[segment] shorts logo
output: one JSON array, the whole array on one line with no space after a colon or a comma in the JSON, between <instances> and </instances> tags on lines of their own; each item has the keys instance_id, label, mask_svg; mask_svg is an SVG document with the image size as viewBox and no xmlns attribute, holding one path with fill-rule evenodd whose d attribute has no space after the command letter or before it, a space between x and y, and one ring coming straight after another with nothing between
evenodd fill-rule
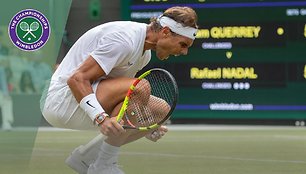
<instances>
[{"instance_id":1,"label":"shorts logo","mask_svg":"<svg viewBox=\"0 0 306 174\"><path fill-rule=\"evenodd\" d=\"M36 10L32 9L26 9L17 13L11 20L8 28L8 32L11 40L14 45L20 49L26 51L34 51L39 49L44 46L47 42L49 38L51 29L48 21L46 17L40 12Z\"/></svg>"}]
</instances>

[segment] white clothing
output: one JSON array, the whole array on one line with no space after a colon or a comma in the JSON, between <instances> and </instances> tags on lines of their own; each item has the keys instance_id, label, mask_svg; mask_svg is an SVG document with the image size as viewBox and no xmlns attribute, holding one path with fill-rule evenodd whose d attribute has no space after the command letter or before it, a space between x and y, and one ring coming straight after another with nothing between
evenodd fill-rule
<instances>
[{"instance_id":1,"label":"white clothing","mask_svg":"<svg viewBox=\"0 0 306 174\"><path fill-rule=\"evenodd\" d=\"M74 70L91 55L98 63L108 76L102 78L123 76L130 77L134 77L138 71L142 69L150 60L152 52L147 50L143 55L144 44L146 35L146 24L126 21L118 21L116 22L112 22L100 25L88 31L76 41L65 57L52 77L51 81L60 81L65 83Z\"/></svg>"},{"instance_id":2,"label":"white clothing","mask_svg":"<svg viewBox=\"0 0 306 174\"><path fill-rule=\"evenodd\" d=\"M70 89L67 84L67 80L80 65L91 55L104 71L107 74L92 84L93 90L95 91L100 80L112 77L134 77L138 71L148 64L151 58L151 51L149 50L143 52L146 35L147 25L143 23L132 22L128 21L117 21L100 25L88 31L79 38L69 51L53 75L50 84L43 109L43 114L47 121L54 126L66 128L79 129L98 129L92 124L93 122L85 112L80 108L78 103L72 94Z\"/></svg>"},{"instance_id":3,"label":"white clothing","mask_svg":"<svg viewBox=\"0 0 306 174\"><path fill-rule=\"evenodd\" d=\"M13 103L12 98L8 95L2 93L2 91L0 91L0 104L2 119L2 129L5 130L10 130L14 121L13 110Z\"/></svg>"},{"instance_id":4,"label":"white clothing","mask_svg":"<svg viewBox=\"0 0 306 174\"><path fill-rule=\"evenodd\" d=\"M119 168L117 164L118 160L118 156L120 147L113 146L109 144L104 141L102 144L98 153L98 157L94 162L90 164L88 169L87 174L124 174L124 172L120 169Z\"/></svg>"},{"instance_id":5,"label":"white clothing","mask_svg":"<svg viewBox=\"0 0 306 174\"><path fill-rule=\"evenodd\" d=\"M11 123L12 124L14 120L13 113L13 103L11 98L9 94L5 71L3 67L0 66L0 106L2 114L2 129L5 130L10 130L12 127Z\"/></svg>"}]
</instances>

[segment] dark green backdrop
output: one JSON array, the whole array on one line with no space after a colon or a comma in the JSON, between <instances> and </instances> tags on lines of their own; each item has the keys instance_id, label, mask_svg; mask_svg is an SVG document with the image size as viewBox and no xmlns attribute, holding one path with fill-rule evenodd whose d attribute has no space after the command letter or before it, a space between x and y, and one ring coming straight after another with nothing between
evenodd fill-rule
<instances>
[{"instance_id":1,"label":"dark green backdrop","mask_svg":"<svg viewBox=\"0 0 306 174\"><path fill-rule=\"evenodd\" d=\"M123 19L149 23L148 16L161 14L166 8L177 5L193 7L198 14L199 22L199 28L202 34L206 32L206 36L198 34L193 46L189 51L188 55L177 58L172 56L167 62L160 62L155 56L148 67L160 66L171 71L177 79L180 89L179 105L174 113L173 119L213 119L217 118L228 119L280 119L301 120L306 119L306 12L306 1L264 0L235 0L230 1L214 0L207 0L203 2L196 0L190 1L178 0L174 1L170 0L158 1L132 0L123 2ZM232 78L225 78L221 72L221 77L217 78L205 75L198 79L191 78L191 67L195 67L201 70L205 69L213 70L226 68L235 69L252 69L257 76L256 79L236 75ZM203 83L210 84L226 83L231 85L231 89L205 89L201 87ZM202 44L216 45L218 43L227 44L227 48L203 49ZM251 106L251 109L244 110L231 108L225 109L232 105L240 107L244 105ZM261 27L258 36L251 32L247 27ZM222 109L211 109L214 104L220 105ZM242 85L242 89L234 89L234 84ZM237 32L236 30L245 27Z\"/></svg>"}]
</instances>

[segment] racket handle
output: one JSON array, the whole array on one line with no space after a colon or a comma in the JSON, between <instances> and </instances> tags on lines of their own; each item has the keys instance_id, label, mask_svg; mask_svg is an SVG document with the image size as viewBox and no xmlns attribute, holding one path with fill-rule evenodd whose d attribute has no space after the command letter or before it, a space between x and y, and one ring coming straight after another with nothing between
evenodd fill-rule
<instances>
[{"instance_id":1,"label":"racket handle","mask_svg":"<svg viewBox=\"0 0 306 174\"><path fill-rule=\"evenodd\" d=\"M121 126L125 129L138 129L135 127L125 125Z\"/></svg>"}]
</instances>

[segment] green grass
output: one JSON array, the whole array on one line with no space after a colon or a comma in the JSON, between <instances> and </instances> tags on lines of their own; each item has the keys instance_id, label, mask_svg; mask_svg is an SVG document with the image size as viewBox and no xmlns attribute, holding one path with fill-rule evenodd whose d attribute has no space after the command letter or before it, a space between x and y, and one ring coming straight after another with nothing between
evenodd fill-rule
<instances>
[{"instance_id":1,"label":"green grass","mask_svg":"<svg viewBox=\"0 0 306 174\"><path fill-rule=\"evenodd\" d=\"M119 160L120 166L127 174L198 174L202 173L207 174L306 174L306 128L293 128L255 129L204 130L194 131L171 131L159 142L153 143L145 139L137 141L122 147ZM64 164L64 160L75 147L85 143L98 134L94 132L68 131L40 131L37 135L29 172L27 173L36 174L73 174L74 172ZM11 174L9 171L3 172L3 168L0 168L0 173ZM14 163L17 169L18 163ZM15 173L12 169L11 173ZM6 169L11 169L7 166Z\"/></svg>"},{"instance_id":2,"label":"green grass","mask_svg":"<svg viewBox=\"0 0 306 174\"><path fill-rule=\"evenodd\" d=\"M20 173L20 171L23 171L28 168L30 158L31 158L32 151L37 131L35 130L31 130L33 131L14 131L8 132L4 131L0 131L0 174L11 174Z\"/></svg>"}]
</instances>

